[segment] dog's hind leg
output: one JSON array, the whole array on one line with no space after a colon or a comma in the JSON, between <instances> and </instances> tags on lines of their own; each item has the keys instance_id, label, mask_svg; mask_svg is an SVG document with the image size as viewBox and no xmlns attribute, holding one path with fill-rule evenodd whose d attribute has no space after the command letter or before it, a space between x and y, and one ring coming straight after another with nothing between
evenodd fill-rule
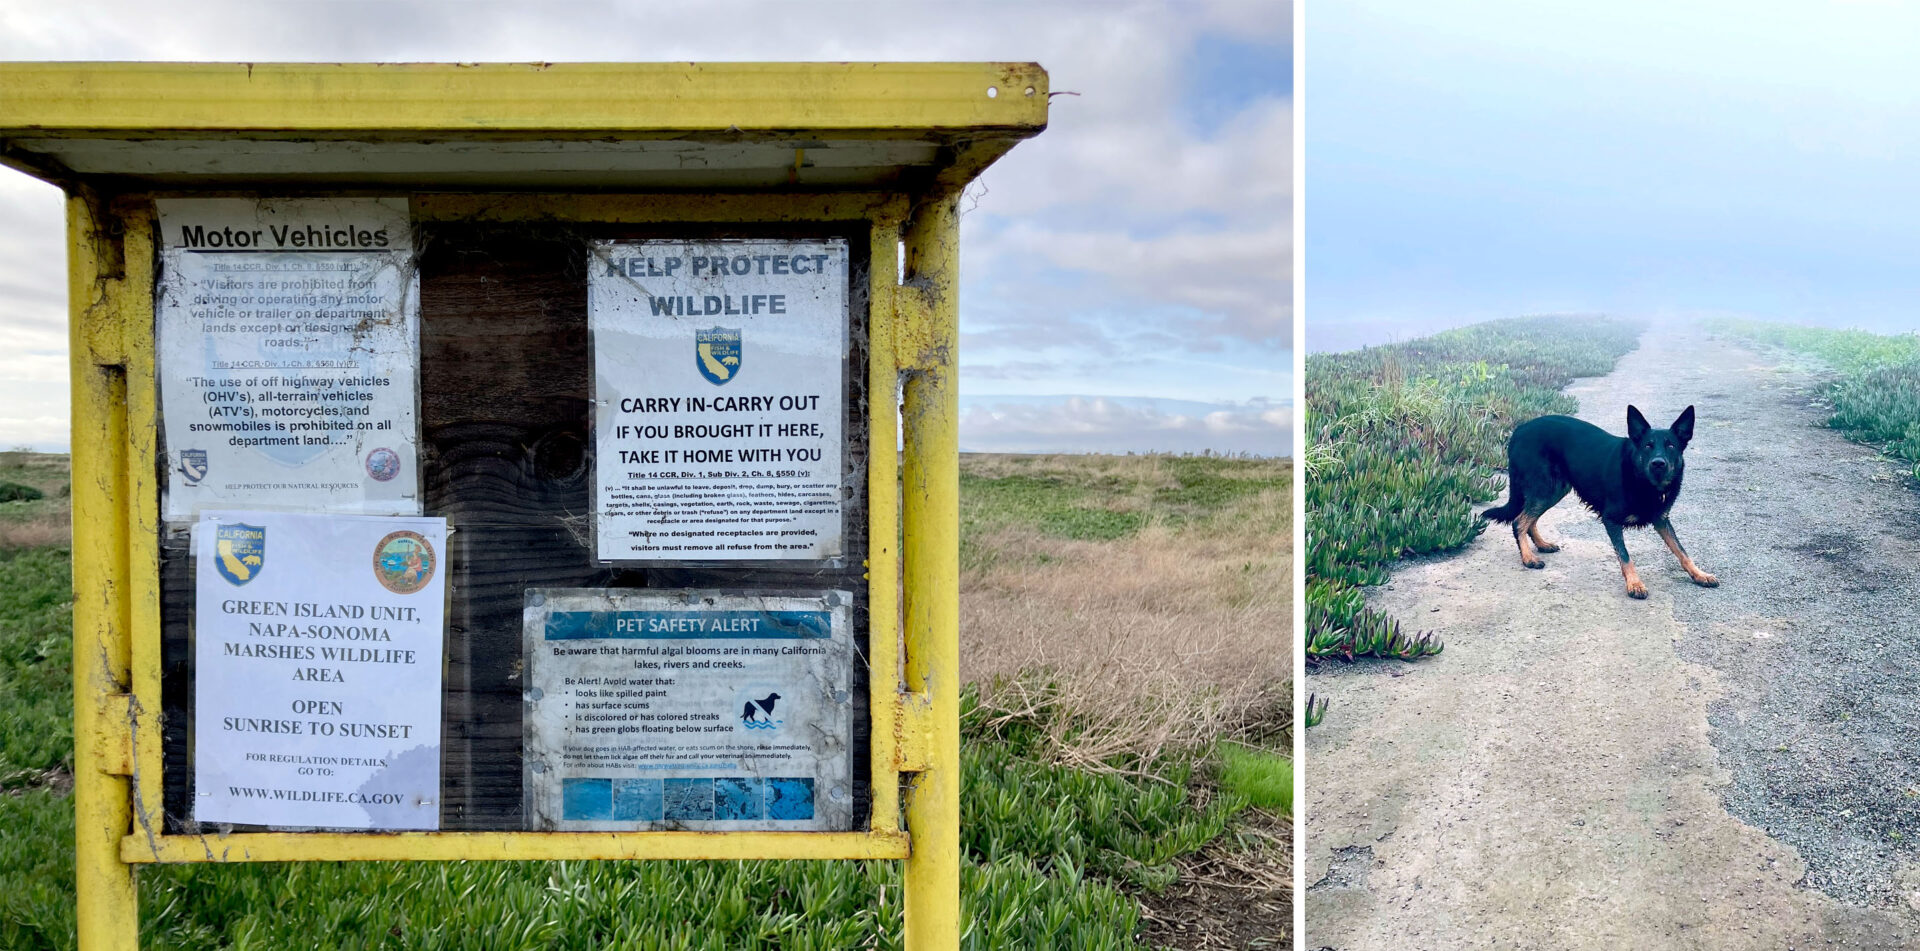
<instances>
[{"instance_id":1,"label":"dog's hind leg","mask_svg":"<svg viewBox=\"0 0 1920 951\"><path fill-rule=\"evenodd\" d=\"M1545 567L1545 563L1534 550L1535 528L1538 516L1533 514L1523 513L1518 515L1512 525L1512 530L1518 547L1521 563L1527 568L1540 569Z\"/></svg>"},{"instance_id":2,"label":"dog's hind leg","mask_svg":"<svg viewBox=\"0 0 1920 951\"><path fill-rule=\"evenodd\" d=\"M1639 578L1628 551L1624 543L1623 526L1610 521L1605 521L1604 526L1620 563L1621 570L1626 586L1626 593L1631 597L1637 599L1645 599L1649 594Z\"/></svg>"},{"instance_id":3,"label":"dog's hind leg","mask_svg":"<svg viewBox=\"0 0 1920 951\"><path fill-rule=\"evenodd\" d=\"M1663 517L1655 523L1656 529L1669 548L1678 560L1681 566L1695 583L1707 587L1717 587L1718 582L1716 577L1699 569L1682 547L1668 519Z\"/></svg>"},{"instance_id":4,"label":"dog's hind leg","mask_svg":"<svg viewBox=\"0 0 1920 951\"><path fill-rule=\"evenodd\" d=\"M1527 531L1535 550L1541 553L1553 553L1560 550L1560 546L1545 539L1539 528L1539 519L1569 493L1571 486L1563 481L1557 481L1549 486L1539 486L1534 495L1530 497L1526 506L1527 518Z\"/></svg>"},{"instance_id":5,"label":"dog's hind leg","mask_svg":"<svg viewBox=\"0 0 1920 951\"><path fill-rule=\"evenodd\" d=\"M1564 482L1549 482L1544 485L1537 485L1525 496L1524 509L1514 520L1513 528L1523 564L1530 568L1545 568L1545 562L1538 557L1538 553L1551 553L1559 551L1559 546L1544 539L1539 530L1539 519L1569 493L1570 486Z\"/></svg>"}]
</instances>

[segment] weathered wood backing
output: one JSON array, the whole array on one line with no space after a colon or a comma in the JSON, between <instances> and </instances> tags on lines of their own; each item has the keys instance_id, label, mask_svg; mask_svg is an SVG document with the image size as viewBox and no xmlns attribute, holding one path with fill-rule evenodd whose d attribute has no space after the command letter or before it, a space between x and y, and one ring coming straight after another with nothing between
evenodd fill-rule
<instances>
[{"instance_id":1,"label":"weathered wood backing","mask_svg":"<svg viewBox=\"0 0 1920 951\"><path fill-rule=\"evenodd\" d=\"M855 644L864 659L869 625L863 563L867 555L867 244L864 229L782 226L615 229L557 225L435 227L423 235L420 262L422 318L420 384L421 465L425 514L449 519L447 649L443 718L442 828L453 830L524 829L522 778L522 610L525 589L537 587L688 588L783 590L838 588L855 592ZM847 466L846 555L834 565L692 561L632 568L595 563L589 519L593 481L591 344L587 318L587 243L596 238L688 237L847 237L852 265L844 456ZM165 799L172 831L195 831L191 815L192 577L184 535L165 542L162 552ZM863 659L854 673L855 829L866 827L870 805L868 672Z\"/></svg>"}]
</instances>

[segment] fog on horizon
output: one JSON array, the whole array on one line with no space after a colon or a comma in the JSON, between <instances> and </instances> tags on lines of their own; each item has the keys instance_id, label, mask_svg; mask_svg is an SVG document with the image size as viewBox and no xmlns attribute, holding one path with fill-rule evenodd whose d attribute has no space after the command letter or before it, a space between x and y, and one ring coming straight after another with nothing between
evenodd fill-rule
<instances>
[{"instance_id":1,"label":"fog on horizon","mask_svg":"<svg viewBox=\"0 0 1920 951\"><path fill-rule=\"evenodd\" d=\"M1529 314L1600 313L1653 321L1728 316L1896 333L1920 329L1920 213L1920 59L1911 55L1911 39L1920 35L1920 5L1866 4L1738 4L1721 0L1676 6L1639 0L1583 8L1499 0L1462 7L1395 0L1311 6L1305 16L1306 339L1310 353L1407 340L1455 326Z\"/></svg>"}]
</instances>

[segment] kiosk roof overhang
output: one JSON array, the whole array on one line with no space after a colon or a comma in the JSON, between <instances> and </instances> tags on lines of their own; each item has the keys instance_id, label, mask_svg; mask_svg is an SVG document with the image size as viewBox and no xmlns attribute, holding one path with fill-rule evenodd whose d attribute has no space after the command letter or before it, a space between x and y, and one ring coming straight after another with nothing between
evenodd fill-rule
<instances>
[{"instance_id":1,"label":"kiosk roof overhang","mask_svg":"<svg viewBox=\"0 0 1920 951\"><path fill-rule=\"evenodd\" d=\"M349 188L643 190L917 189L964 184L1019 141L1046 128L1049 77L1032 63L722 63L358 64L114 63L0 63L0 162L57 184L162 189Z\"/></svg>"}]
</instances>

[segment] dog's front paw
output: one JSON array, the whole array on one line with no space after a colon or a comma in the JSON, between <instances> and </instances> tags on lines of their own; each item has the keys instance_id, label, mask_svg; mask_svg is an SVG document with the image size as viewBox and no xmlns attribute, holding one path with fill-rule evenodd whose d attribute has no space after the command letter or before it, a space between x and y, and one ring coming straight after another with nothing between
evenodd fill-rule
<instances>
[{"instance_id":1,"label":"dog's front paw","mask_svg":"<svg viewBox=\"0 0 1920 951\"><path fill-rule=\"evenodd\" d=\"M1541 553L1555 553L1561 550L1561 546L1557 544L1545 543L1535 543L1536 550Z\"/></svg>"},{"instance_id":2,"label":"dog's front paw","mask_svg":"<svg viewBox=\"0 0 1920 951\"><path fill-rule=\"evenodd\" d=\"M1697 584L1703 587L1717 587L1719 584L1718 578L1713 575L1703 572L1692 576L1692 580Z\"/></svg>"},{"instance_id":3,"label":"dog's front paw","mask_svg":"<svg viewBox=\"0 0 1920 951\"><path fill-rule=\"evenodd\" d=\"M1636 599L1646 599L1648 596L1648 592L1644 584L1638 581L1634 581L1627 584L1626 591L1629 597Z\"/></svg>"},{"instance_id":4,"label":"dog's front paw","mask_svg":"<svg viewBox=\"0 0 1920 951\"><path fill-rule=\"evenodd\" d=\"M1546 566L1546 562L1538 558L1523 559L1523 565L1530 569L1544 569Z\"/></svg>"}]
</instances>

